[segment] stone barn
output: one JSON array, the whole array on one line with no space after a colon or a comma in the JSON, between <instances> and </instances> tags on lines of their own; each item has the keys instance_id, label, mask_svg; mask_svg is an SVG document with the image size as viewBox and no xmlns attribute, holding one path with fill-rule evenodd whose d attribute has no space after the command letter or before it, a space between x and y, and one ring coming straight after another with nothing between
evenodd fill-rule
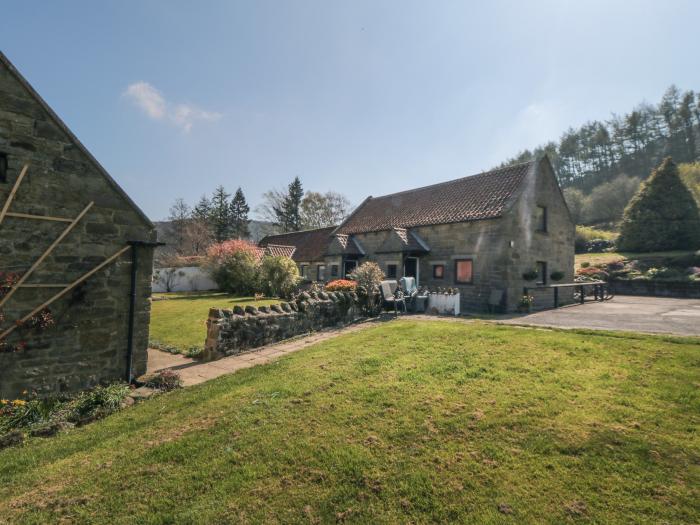
<instances>
[{"instance_id":1,"label":"stone barn","mask_svg":"<svg viewBox=\"0 0 700 525\"><path fill-rule=\"evenodd\" d=\"M305 275L311 279L322 281L344 277L364 261L376 261L389 279L414 276L421 287L459 289L462 310L483 310L493 306L509 312L516 309L526 287L534 300L534 308L553 307L553 289L549 286L555 282L572 283L574 267L574 225L549 159L545 156L539 159L454 180L378 197L369 197L338 227L266 237L259 244L274 243L292 245L295 249L295 259L303 272L307 268L323 268L317 272L306 270ZM559 291L560 304L571 302L573 295L571 287ZM298 255L313 252L314 257Z\"/></svg>"},{"instance_id":2,"label":"stone barn","mask_svg":"<svg viewBox=\"0 0 700 525\"><path fill-rule=\"evenodd\" d=\"M156 235L153 225L1 52L0 54L0 398L13 398L25 390L36 390L39 394L74 391L100 383L129 379L146 371L153 247Z\"/></svg>"}]
</instances>

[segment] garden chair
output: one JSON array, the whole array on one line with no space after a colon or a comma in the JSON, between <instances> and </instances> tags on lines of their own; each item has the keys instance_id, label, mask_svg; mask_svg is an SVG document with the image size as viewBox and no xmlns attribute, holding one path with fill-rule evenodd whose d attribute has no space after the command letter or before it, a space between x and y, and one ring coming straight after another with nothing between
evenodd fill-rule
<instances>
[{"instance_id":1,"label":"garden chair","mask_svg":"<svg viewBox=\"0 0 700 525\"><path fill-rule=\"evenodd\" d=\"M415 313L415 299L418 294L418 289L416 283L416 279L413 277L402 277L400 281L400 285L405 295L405 299L408 305L410 303L412 309Z\"/></svg>"},{"instance_id":2,"label":"garden chair","mask_svg":"<svg viewBox=\"0 0 700 525\"><path fill-rule=\"evenodd\" d=\"M405 297L395 281L391 280L386 280L380 282L380 290L384 305L393 305L395 314L398 317L398 306L402 304L405 314L407 311Z\"/></svg>"}]
</instances>

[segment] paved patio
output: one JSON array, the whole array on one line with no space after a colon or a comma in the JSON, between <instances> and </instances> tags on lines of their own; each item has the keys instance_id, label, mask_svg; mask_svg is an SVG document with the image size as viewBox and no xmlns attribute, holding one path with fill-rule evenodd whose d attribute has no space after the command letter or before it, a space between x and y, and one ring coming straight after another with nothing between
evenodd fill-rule
<instances>
[{"instance_id":1,"label":"paved patio","mask_svg":"<svg viewBox=\"0 0 700 525\"><path fill-rule=\"evenodd\" d=\"M601 302L590 302L583 305L573 305L553 310L538 312L501 321L508 324L512 324L569 328L583 328L642 332L649 333L664 333L689 336L700 336L700 300L633 296L615 296L611 301Z\"/></svg>"}]
</instances>

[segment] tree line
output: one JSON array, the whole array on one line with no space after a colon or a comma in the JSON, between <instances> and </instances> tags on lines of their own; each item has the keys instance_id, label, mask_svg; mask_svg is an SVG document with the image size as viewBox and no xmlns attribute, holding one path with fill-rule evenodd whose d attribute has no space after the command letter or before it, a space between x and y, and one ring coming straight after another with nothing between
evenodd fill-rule
<instances>
[{"instance_id":1,"label":"tree line","mask_svg":"<svg viewBox=\"0 0 700 525\"><path fill-rule=\"evenodd\" d=\"M176 199L169 211L170 248L168 252L183 256L194 255L202 255L211 244L233 239L250 239L251 235L249 214L251 210L244 193L240 187L232 194L228 193L223 185L219 185L210 196L204 195L192 207L182 198ZM280 233L338 225L349 213L351 209L350 203L344 195L334 192L321 193L312 191L305 192L298 176L283 190L273 189L264 193L262 203L255 210L262 220L268 223L267 234Z\"/></svg>"},{"instance_id":2,"label":"tree line","mask_svg":"<svg viewBox=\"0 0 700 525\"><path fill-rule=\"evenodd\" d=\"M613 114L610 119L603 121L591 121L577 128L569 128L557 142L553 141L531 150L525 150L502 164L504 166L526 161L546 153L554 166L568 202L580 223L592 224L619 220L626 205L640 184L665 157L670 156L678 163L690 163L700 159L700 94L692 91L682 92L673 84L666 91L658 104L642 103L624 115Z\"/></svg>"}]
</instances>

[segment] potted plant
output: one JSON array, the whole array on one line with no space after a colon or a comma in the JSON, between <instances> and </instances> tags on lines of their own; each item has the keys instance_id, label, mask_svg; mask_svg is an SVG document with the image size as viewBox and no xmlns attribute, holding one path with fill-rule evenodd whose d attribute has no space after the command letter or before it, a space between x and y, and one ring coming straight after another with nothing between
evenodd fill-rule
<instances>
[{"instance_id":1,"label":"potted plant","mask_svg":"<svg viewBox=\"0 0 700 525\"><path fill-rule=\"evenodd\" d=\"M531 269L526 271L522 274L523 279L527 281L533 281L537 278L539 274L537 270L535 269Z\"/></svg>"},{"instance_id":2,"label":"potted plant","mask_svg":"<svg viewBox=\"0 0 700 525\"><path fill-rule=\"evenodd\" d=\"M523 295L520 299L518 303L518 311L522 313L529 313L532 305L534 301L534 297L531 295Z\"/></svg>"},{"instance_id":3,"label":"potted plant","mask_svg":"<svg viewBox=\"0 0 700 525\"><path fill-rule=\"evenodd\" d=\"M550 274L550 276L551 280L557 282L563 279L565 275L564 272L560 271L555 271Z\"/></svg>"}]
</instances>

